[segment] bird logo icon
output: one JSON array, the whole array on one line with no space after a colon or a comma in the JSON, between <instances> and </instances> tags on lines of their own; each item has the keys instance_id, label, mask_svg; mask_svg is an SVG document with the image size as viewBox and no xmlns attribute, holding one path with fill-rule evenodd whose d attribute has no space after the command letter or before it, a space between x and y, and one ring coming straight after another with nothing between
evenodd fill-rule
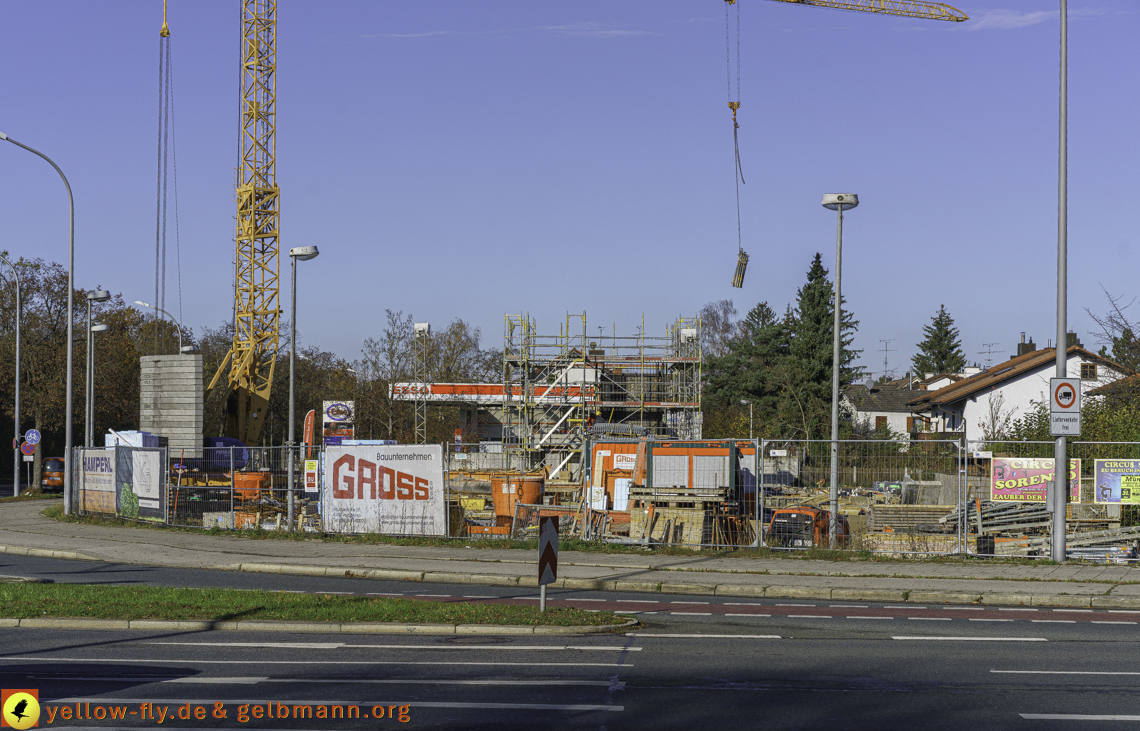
<instances>
[{"instance_id":1,"label":"bird logo icon","mask_svg":"<svg viewBox=\"0 0 1140 731\"><path fill-rule=\"evenodd\" d=\"M0 710L0 727L14 728L20 730L28 729L37 726L40 714L40 707L38 699L38 690L20 689L4 689L0 695L2 699L2 710Z\"/></svg>"}]
</instances>

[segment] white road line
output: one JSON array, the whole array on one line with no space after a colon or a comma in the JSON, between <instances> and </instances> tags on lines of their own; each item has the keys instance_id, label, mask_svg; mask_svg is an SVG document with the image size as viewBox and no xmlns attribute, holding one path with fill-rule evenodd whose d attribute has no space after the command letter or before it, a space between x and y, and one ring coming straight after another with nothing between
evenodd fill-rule
<instances>
[{"instance_id":1,"label":"white road line","mask_svg":"<svg viewBox=\"0 0 1140 731\"><path fill-rule=\"evenodd\" d=\"M983 611L986 609L982 607L949 606L945 607L942 609L951 610L960 610L979 611Z\"/></svg>"},{"instance_id":2,"label":"white road line","mask_svg":"<svg viewBox=\"0 0 1140 731\"><path fill-rule=\"evenodd\" d=\"M892 639L899 640L934 641L999 641L1022 642L1046 642L1047 638L1013 637L982 637L960 636L893 636Z\"/></svg>"},{"instance_id":3,"label":"white road line","mask_svg":"<svg viewBox=\"0 0 1140 731\"><path fill-rule=\"evenodd\" d=\"M674 638L704 638L727 639L782 639L779 635L728 634L677 634L634 632L628 632L626 636L643 637Z\"/></svg>"},{"instance_id":4,"label":"white road line","mask_svg":"<svg viewBox=\"0 0 1140 731\"><path fill-rule=\"evenodd\" d=\"M1074 612L1091 613L1095 611L1091 609L1053 609L1050 611L1057 612L1065 612L1067 613Z\"/></svg>"},{"instance_id":5,"label":"white road line","mask_svg":"<svg viewBox=\"0 0 1140 731\"><path fill-rule=\"evenodd\" d=\"M1076 620L1042 620L1034 619L1030 622L1037 623L1076 623Z\"/></svg>"},{"instance_id":6,"label":"white road line","mask_svg":"<svg viewBox=\"0 0 1140 731\"><path fill-rule=\"evenodd\" d=\"M987 622L1013 622L1017 620L1011 619L987 618L968 618L968 621Z\"/></svg>"},{"instance_id":7,"label":"white road line","mask_svg":"<svg viewBox=\"0 0 1140 731\"><path fill-rule=\"evenodd\" d=\"M998 611L1007 611L1030 612L1036 612L1040 610L1031 608L1000 608L999 606Z\"/></svg>"},{"instance_id":8,"label":"white road line","mask_svg":"<svg viewBox=\"0 0 1140 731\"><path fill-rule=\"evenodd\" d=\"M903 606L885 605L881 608L888 609L893 609L906 610L913 609L924 610L929 608L926 606Z\"/></svg>"},{"instance_id":9,"label":"white road line","mask_svg":"<svg viewBox=\"0 0 1140 731\"><path fill-rule=\"evenodd\" d=\"M0 659L39 662L112 663L157 664L185 664L189 662L201 664L258 665L418 665L461 666L512 666L535 667L632 667L632 663L595 663L561 662L532 663L522 662L438 661L320 661L298 660L229 660L193 659L112 658L43 657L17 656L0 656Z\"/></svg>"},{"instance_id":10,"label":"white road line","mask_svg":"<svg viewBox=\"0 0 1140 731\"><path fill-rule=\"evenodd\" d=\"M846 619L858 619L881 620L893 620L893 617L873 616L847 616Z\"/></svg>"},{"instance_id":11,"label":"white road line","mask_svg":"<svg viewBox=\"0 0 1140 731\"><path fill-rule=\"evenodd\" d=\"M788 604L784 603L784 604L779 603L774 606L795 607L813 607L818 606L813 604Z\"/></svg>"},{"instance_id":12,"label":"white road line","mask_svg":"<svg viewBox=\"0 0 1140 731\"><path fill-rule=\"evenodd\" d=\"M722 606L768 606L762 603L751 602L725 602Z\"/></svg>"},{"instance_id":13,"label":"white road line","mask_svg":"<svg viewBox=\"0 0 1140 731\"><path fill-rule=\"evenodd\" d=\"M694 601L671 601L670 604L695 605L707 605L711 602Z\"/></svg>"},{"instance_id":14,"label":"white road line","mask_svg":"<svg viewBox=\"0 0 1140 731\"><path fill-rule=\"evenodd\" d=\"M869 608L869 605L846 605L848 604L840 605L836 605L828 605L829 608Z\"/></svg>"},{"instance_id":15,"label":"white road line","mask_svg":"<svg viewBox=\"0 0 1140 731\"><path fill-rule=\"evenodd\" d=\"M921 617L908 617L907 620L918 621L952 621L952 618L943 618Z\"/></svg>"},{"instance_id":16,"label":"white road line","mask_svg":"<svg viewBox=\"0 0 1140 731\"><path fill-rule=\"evenodd\" d=\"M568 599L565 601L571 601L594 602L600 602L611 601L606 599L592 598L574 598L572 599Z\"/></svg>"},{"instance_id":17,"label":"white road line","mask_svg":"<svg viewBox=\"0 0 1140 731\"><path fill-rule=\"evenodd\" d=\"M1111 676L1115 675L1132 676L1140 675L1140 672L1112 671L1057 671L1035 670L1003 670L991 669L990 672L996 674L1033 674L1066 675L1100 675Z\"/></svg>"},{"instance_id":18,"label":"white road line","mask_svg":"<svg viewBox=\"0 0 1140 731\"><path fill-rule=\"evenodd\" d=\"M1119 614L1119 613L1130 614L1136 614L1140 613L1140 611L1136 610L1108 610L1108 613Z\"/></svg>"},{"instance_id":19,"label":"white road line","mask_svg":"<svg viewBox=\"0 0 1140 731\"><path fill-rule=\"evenodd\" d=\"M465 595L460 598L469 598L486 599L499 598L494 596L470 595Z\"/></svg>"},{"instance_id":20,"label":"white road line","mask_svg":"<svg viewBox=\"0 0 1140 731\"><path fill-rule=\"evenodd\" d=\"M711 613L705 612L670 612L671 615L699 616L711 616Z\"/></svg>"},{"instance_id":21,"label":"white road line","mask_svg":"<svg viewBox=\"0 0 1140 731\"><path fill-rule=\"evenodd\" d=\"M1027 720L1067 720L1076 721L1080 720L1089 721L1140 721L1140 715L1099 715L1077 714L1030 714L1024 713L1018 715Z\"/></svg>"},{"instance_id":22,"label":"white road line","mask_svg":"<svg viewBox=\"0 0 1140 731\"><path fill-rule=\"evenodd\" d=\"M1135 625L1138 623L1134 621L1108 621L1100 620L1102 621L1092 620L1091 623L1094 624L1102 624L1125 625Z\"/></svg>"},{"instance_id":23,"label":"white road line","mask_svg":"<svg viewBox=\"0 0 1140 731\"><path fill-rule=\"evenodd\" d=\"M785 616L789 618L835 618L829 615L798 615L790 614Z\"/></svg>"},{"instance_id":24,"label":"white road line","mask_svg":"<svg viewBox=\"0 0 1140 731\"><path fill-rule=\"evenodd\" d=\"M320 643L240 643L208 642L150 642L142 644L165 645L173 645L187 647L250 647L273 648L336 649L400 649L423 650L515 650L538 651L587 650L598 651L638 651L642 648L619 646L588 646L506 645L451 645L446 643L427 645Z\"/></svg>"},{"instance_id":25,"label":"white road line","mask_svg":"<svg viewBox=\"0 0 1140 731\"><path fill-rule=\"evenodd\" d=\"M367 593L366 596L403 596L404 592L375 592L373 593ZM302 591L297 593L303 593Z\"/></svg>"},{"instance_id":26,"label":"white road line","mask_svg":"<svg viewBox=\"0 0 1140 731\"><path fill-rule=\"evenodd\" d=\"M453 595L443 594L416 594L413 596L420 597L430 597L447 598L451 598Z\"/></svg>"},{"instance_id":27,"label":"white road line","mask_svg":"<svg viewBox=\"0 0 1140 731\"><path fill-rule=\"evenodd\" d=\"M726 613L725 616L742 617L770 617L770 614L744 613Z\"/></svg>"},{"instance_id":28,"label":"white road line","mask_svg":"<svg viewBox=\"0 0 1140 731\"><path fill-rule=\"evenodd\" d=\"M621 603L647 603L658 604L663 602L656 600L614 600Z\"/></svg>"}]
</instances>

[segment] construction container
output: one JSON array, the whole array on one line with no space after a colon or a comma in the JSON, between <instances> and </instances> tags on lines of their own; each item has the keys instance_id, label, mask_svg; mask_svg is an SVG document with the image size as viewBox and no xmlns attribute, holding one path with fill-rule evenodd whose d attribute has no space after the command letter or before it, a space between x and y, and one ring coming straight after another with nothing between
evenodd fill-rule
<instances>
[{"instance_id":1,"label":"construction container","mask_svg":"<svg viewBox=\"0 0 1140 731\"><path fill-rule=\"evenodd\" d=\"M513 518L515 504L520 501L525 504L537 504L541 502L544 480L542 476L501 475L492 477L491 488L495 514L499 517Z\"/></svg>"},{"instance_id":2,"label":"construction container","mask_svg":"<svg viewBox=\"0 0 1140 731\"><path fill-rule=\"evenodd\" d=\"M270 488L271 474L266 472L236 472L233 476L234 491L236 497L244 499L258 499L261 490Z\"/></svg>"}]
</instances>

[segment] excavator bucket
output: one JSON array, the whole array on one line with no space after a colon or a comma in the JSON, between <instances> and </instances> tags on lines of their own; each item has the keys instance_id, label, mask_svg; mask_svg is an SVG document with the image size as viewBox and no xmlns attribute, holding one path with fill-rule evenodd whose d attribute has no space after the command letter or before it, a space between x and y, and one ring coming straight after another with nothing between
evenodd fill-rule
<instances>
[{"instance_id":1,"label":"excavator bucket","mask_svg":"<svg viewBox=\"0 0 1140 731\"><path fill-rule=\"evenodd\" d=\"M738 260L732 282L732 286L736 288L742 288L746 269L749 259L748 255L742 248L739 252Z\"/></svg>"}]
</instances>

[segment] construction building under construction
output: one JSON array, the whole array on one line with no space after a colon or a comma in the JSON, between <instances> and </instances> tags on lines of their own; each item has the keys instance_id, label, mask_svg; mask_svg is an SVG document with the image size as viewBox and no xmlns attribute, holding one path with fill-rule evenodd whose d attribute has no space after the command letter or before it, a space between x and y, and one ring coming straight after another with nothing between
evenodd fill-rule
<instances>
[{"instance_id":1,"label":"construction building under construction","mask_svg":"<svg viewBox=\"0 0 1140 731\"><path fill-rule=\"evenodd\" d=\"M521 472L543 471L552 478L576 482L582 480L583 454L589 437L646 436L668 439L699 439L701 435L701 343L699 318L679 318L667 327L663 336L647 336L642 325L637 335L590 334L585 313L568 315L556 334L541 334L530 314L505 316L502 383L432 383L425 380L392 384L392 398L416 403L417 420L426 418L426 409L434 402L461 406L463 422L478 429L481 452L502 453L500 467Z\"/></svg>"}]
</instances>

